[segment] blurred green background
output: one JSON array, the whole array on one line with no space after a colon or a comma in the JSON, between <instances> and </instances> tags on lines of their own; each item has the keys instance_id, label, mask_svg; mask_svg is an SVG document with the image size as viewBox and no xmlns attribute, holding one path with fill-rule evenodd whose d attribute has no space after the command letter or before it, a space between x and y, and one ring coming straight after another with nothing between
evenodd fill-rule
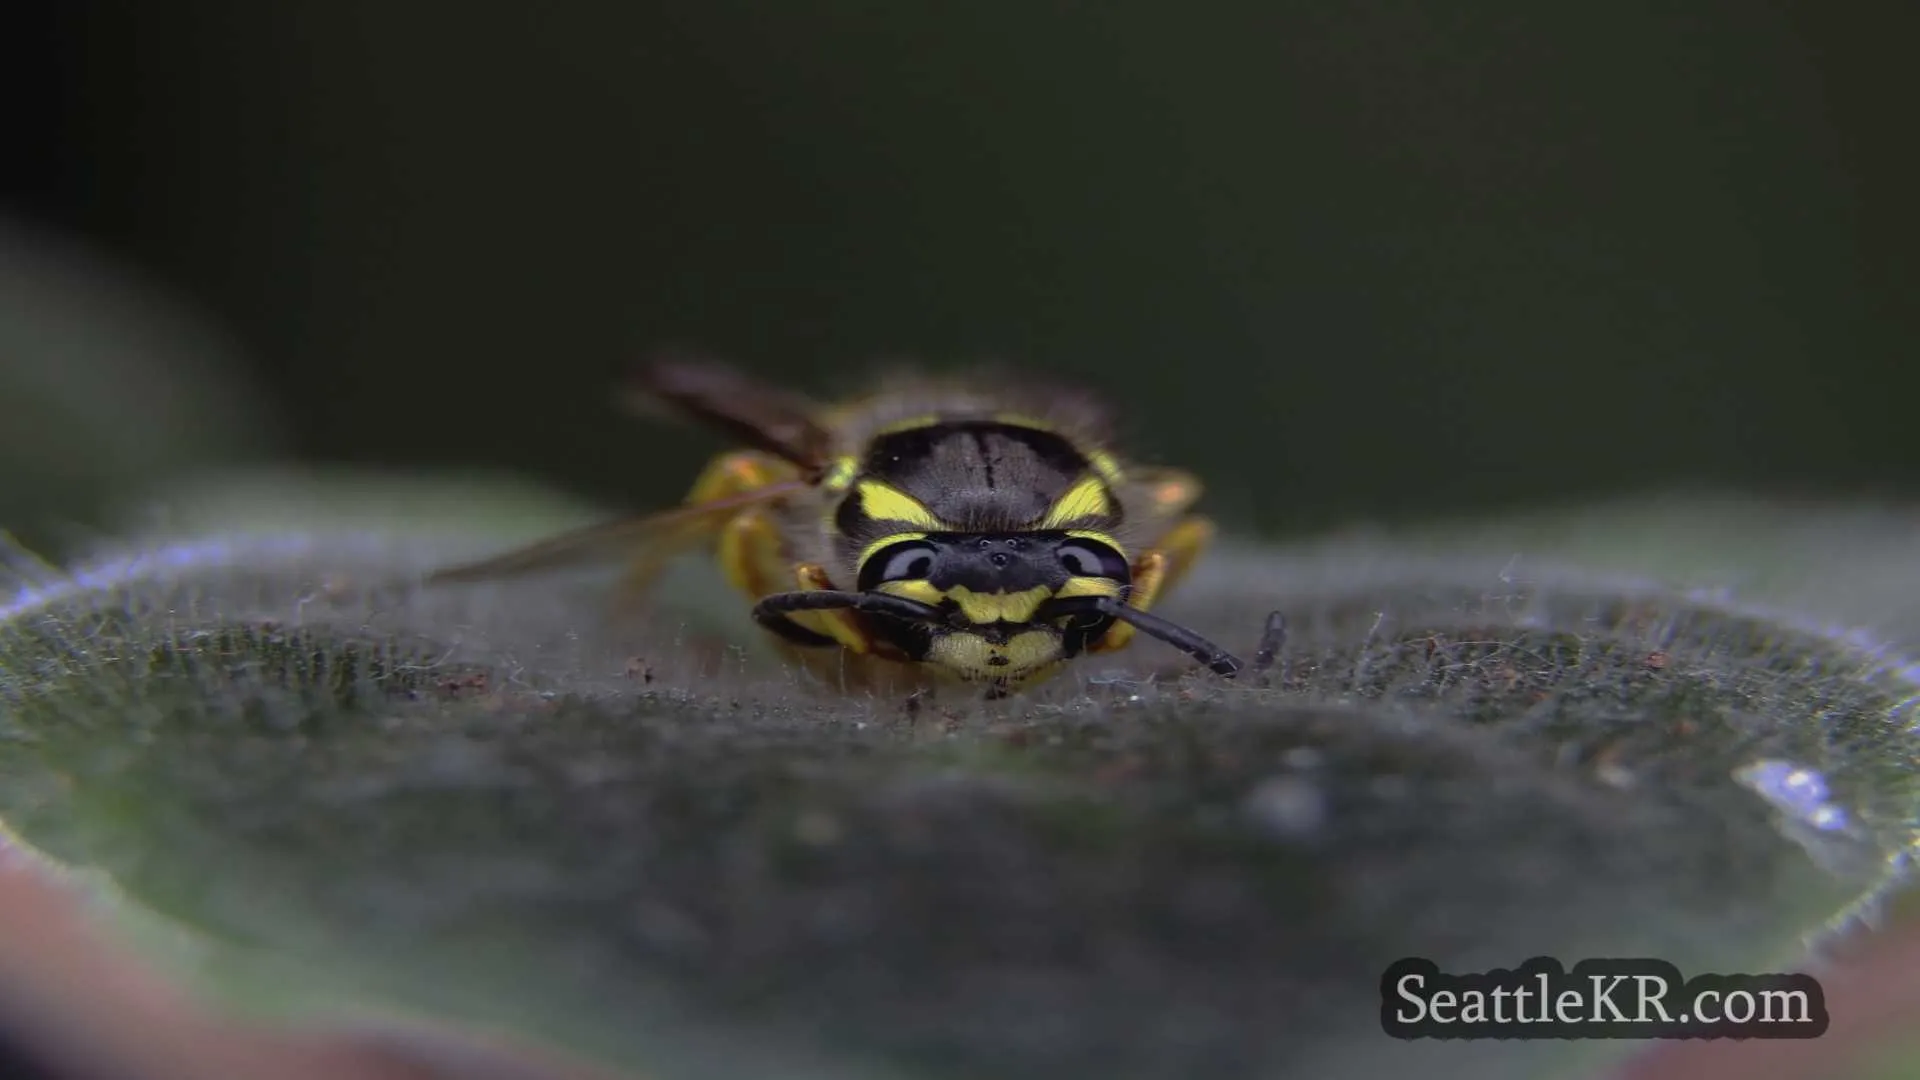
<instances>
[{"instance_id":1,"label":"blurred green background","mask_svg":"<svg viewBox=\"0 0 1920 1080\"><path fill-rule=\"evenodd\" d=\"M1360 518L1399 520L1651 487L1730 485L1816 492L1920 490L1920 450L1904 387L1920 328L1916 158L1906 74L1920 6L1735 2L1526 5L1486 3L945 4L580 2L559 5L197 2L74 5L34 15L47 32L20 78L34 166L6 179L16 211L72 233L184 298L238 344L246 380L279 412L271 451L317 460L513 469L593 497L648 505L676 496L712 444L634 424L611 405L609 386L653 344L686 341L813 389L848 387L881 358L914 356L943 367L994 357L1098 383L1119 403L1144 454L1202 469L1225 516L1242 527L1301 532Z\"/></svg>"}]
</instances>

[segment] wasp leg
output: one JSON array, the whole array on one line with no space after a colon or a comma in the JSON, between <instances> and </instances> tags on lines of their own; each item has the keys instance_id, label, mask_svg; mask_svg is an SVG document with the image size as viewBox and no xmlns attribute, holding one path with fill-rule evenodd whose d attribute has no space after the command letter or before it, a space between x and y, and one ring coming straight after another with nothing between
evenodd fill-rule
<instances>
[{"instance_id":1,"label":"wasp leg","mask_svg":"<svg viewBox=\"0 0 1920 1080\"><path fill-rule=\"evenodd\" d=\"M746 510L732 518L722 527L716 547L717 558L729 582L750 598L755 599L780 591L777 581L789 568L783 557L783 545L778 527L771 515L759 510Z\"/></svg>"},{"instance_id":2,"label":"wasp leg","mask_svg":"<svg viewBox=\"0 0 1920 1080\"><path fill-rule=\"evenodd\" d=\"M777 524L771 515L762 510L747 510L732 519L723 527L718 544L718 559L731 583L751 598L757 600L779 592L779 578L791 569L786 562L785 549ZM771 614L756 620L764 627L794 645L815 648L831 647L839 644L837 639L797 618L784 614Z\"/></svg>"},{"instance_id":3,"label":"wasp leg","mask_svg":"<svg viewBox=\"0 0 1920 1080\"><path fill-rule=\"evenodd\" d=\"M795 479L799 475L794 466L768 454L755 451L739 451L717 457L706 466L691 488L683 505L698 505L745 494L770 485ZM647 592L665 568L670 557L682 548L681 542L658 545L632 562L617 587L620 595L631 598L638 597ZM719 557L728 581L741 591L750 591L754 573L764 573L764 568L741 561L746 555L730 560L725 549L726 540L723 532ZM712 526L696 523L689 528L704 529ZM749 592L754 598L765 593ZM694 532L688 537L689 541L700 533Z\"/></svg>"},{"instance_id":4,"label":"wasp leg","mask_svg":"<svg viewBox=\"0 0 1920 1080\"><path fill-rule=\"evenodd\" d=\"M1157 544L1157 550L1165 555L1166 565L1157 586L1157 595L1166 593L1176 588L1211 544L1216 531L1212 522L1204 517L1192 516L1180 522ZM1135 606L1147 607L1135 601Z\"/></svg>"},{"instance_id":5,"label":"wasp leg","mask_svg":"<svg viewBox=\"0 0 1920 1080\"><path fill-rule=\"evenodd\" d=\"M1152 541L1152 549L1166 554L1168 562L1159 588L1164 592L1176 587L1213 540L1215 530L1210 520L1188 513L1204 489L1196 476L1181 470L1168 468L1138 470L1133 476L1134 494L1144 506L1146 519L1167 525L1167 530Z\"/></svg>"}]
</instances>

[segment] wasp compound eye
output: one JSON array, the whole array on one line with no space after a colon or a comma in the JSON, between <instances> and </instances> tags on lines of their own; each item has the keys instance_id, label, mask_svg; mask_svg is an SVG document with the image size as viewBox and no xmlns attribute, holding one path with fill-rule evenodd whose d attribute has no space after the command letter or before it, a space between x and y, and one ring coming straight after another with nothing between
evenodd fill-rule
<instances>
[{"instance_id":1,"label":"wasp compound eye","mask_svg":"<svg viewBox=\"0 0 1920 1080\"><path fill-rule=\"evenodd\" d=\"M876 554L873 563L880 568L876 581L885 582L925 579L931 573L934 561L935 552L932 546L923 542L913 541L892 546Z\"/></svg>"},{"instance_id":2,"label":"wasp compound eye","mask_svg":"<svg viewBox=\"0 0 1920 1080\"><path fill-rule=\"evenodd\" d=\"M1130 579L1130 568L1122 555L1111 546L1084 538L1075 538L1061 544L1055 553L1064 569L1075 576L1100 577L1124 582Z\"/></svg>"}]
</instances>

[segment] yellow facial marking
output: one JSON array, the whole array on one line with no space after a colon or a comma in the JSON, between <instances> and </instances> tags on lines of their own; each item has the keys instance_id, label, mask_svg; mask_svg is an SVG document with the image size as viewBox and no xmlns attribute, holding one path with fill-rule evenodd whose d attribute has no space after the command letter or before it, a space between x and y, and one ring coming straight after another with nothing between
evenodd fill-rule
<instances>
[{"instance_id":1,"label":"yellow facial marking","mask_svg":"<svg viewBox=\"0 0 1920 1080\"><path fill-rule=\"evenodd\" d=\"M1036 527L1041 530L1059 529L1070 523L1087 519L1103 517L1111 512L1112 504L1106 485L1098 476L1089 475L1075 484L1056 501Z\"/></svg>"},{"instance_id":2,"label":"yellow facial marking","mask_svg":"<svg viewBox=\"0 0 1920 1080\"><path fill-rule=\"evenodd\" d=\"M961 613L968 621L978 624L988 624L998 621L1017 623L1029 622L1040 605L1054 594L1046 586L1037 586L1031 589L1014 593L977 593L963 587L952 588L946 595L955 601Z\"/></svg>"},{"instance_id":3,"label":"yellow facial marking","mask_svg":"<svg viewBox=\"0 0 1920 1080\"><path fill-rule=\"evenodd\" d=\"M824 473L820 482L822 487L828 492L835 495L842 494L848 490L857 474L858 464L854 457L845 456L835 460Z\"/></svg>"},{"instance_id":4,"label":"yellow facial marking","mask_svg":"<svg viewBox=\"0 0 1920 1080\"><path fill-rule=\"evenodd\" d=\"M863 512L872 519L902 522L919 529L941 531L947 528L924 504L895 488L876 480L860 481L856 489Z\"/></svg>"},{"instance_id":5,"label":"yellow facial marking","mask_svg":"<svg viewBox=\"0 0 1920 1080\"><path fill-rule=\"evenodd\" d=\"M1001 679L1016 681L1032 677L1037 671L1061 660L1062 639L1057 632L1037 630L1013 635L1005 645L994 645L979 635L962 631L936 635L926 656L929 661L943 666L968 680Z\"/></svg>"}]
</instances>

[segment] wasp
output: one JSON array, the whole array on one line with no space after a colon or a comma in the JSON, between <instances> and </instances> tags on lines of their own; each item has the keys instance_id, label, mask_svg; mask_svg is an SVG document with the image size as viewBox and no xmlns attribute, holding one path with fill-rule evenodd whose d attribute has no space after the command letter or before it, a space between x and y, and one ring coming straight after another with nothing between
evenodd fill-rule
<instances>
[{"instance_id":1,"label":"wasp","mask_svg":"<svg viewBox=\"0 0 1920 1080\"><path fill-rule=\"evenodd\" d=\"M678 508L595 526L430 576L429 583L484 580L561 567L614 549L630 560L622 592L643 594L672 557L709 544L730 584L751 601L754 620L801 660L850 660L985 685L987 697L1001 697L1051 677L1077 656L1121 649L1139 632L1180 650L1220 676L1235 677L1243 662L1193 631L1149 612L1188 572L1214 537L1212 522L1191 512L1202 486L1189 472L1126 461L1111 448L1107 412L1084 393L1054 390L1007 391L1003 381L894 376L869 395L824 406L709 359L658 358L638 374L635 401L704 423L734 438L739 447L710 461ZM1285 631L1279 612L1270 616L1253 665L1269 667Z\"/></svg>"}]
</instances>

